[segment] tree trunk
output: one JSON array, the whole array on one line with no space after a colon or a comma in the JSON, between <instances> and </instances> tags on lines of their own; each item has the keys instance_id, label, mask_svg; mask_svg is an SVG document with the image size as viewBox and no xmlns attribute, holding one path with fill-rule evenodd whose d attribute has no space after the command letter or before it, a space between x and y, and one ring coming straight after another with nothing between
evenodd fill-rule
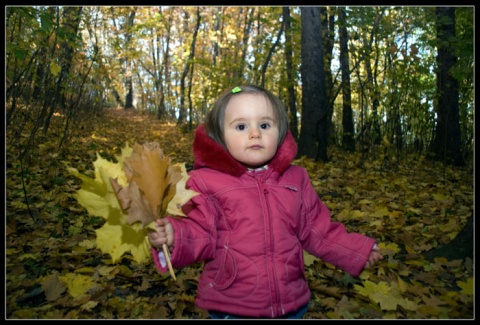
<instances>
[{"instance_id":1,"label":"tree trunk","mask_svg":"<svg viewBox=\"0 0 480 325\"><path fill-rule=\"evenodd\" d=\"M279 32L278 32L276 41L273 44L269 50L266 58L261 70L261 81L260 85L263 89L265 82L265 76L267 68L270 62L272 56L275 51L275 49L278 45L280 42L281 37L283 33L284 27L284 22L282 21Z\"/></svg>"},{"instance_id":2,"label":"tree trunk","mask_svg":"<svg viewBox=\"0 0 480 325\"><path fill-rule=\"evenodd\" d=\"M436 7L437 27L437 63L438 67L437 76L437 120L435 134L433 144L433 150L435 159L442 160L446 163L461 166L465 164L461 151L461 134L459 118L459 88L458 81L452 76L451 71L456 62L455 48L452 42L456 39L455 26L455 7Z\"/></svg>"},{"instance_id":3,"label":"tree trunk","mask_svg":"<svg viewBox=\"0 0 480 325\"><path fill-rule=\"evenodd\" d=\"M328 161L327 150L327 139L328 135L327 124L327 107L323 53L323 49L321 36L322 34L320 22L320 7L301 7L301 68L302 90L302 106L301 129L297 156L300 157L304 155L317 160Z\"/></svg>"},{"instance_id":4,"label":"tree trunk","mask_svg":"<svg viewBox=\"0 0 480 325\"><path fill-rule=\"evenodd\" d=\"M286 67L287 83L288 99L289 121L289 127L292 134L295 140L298 140L298 128L297 111L296 104L295 87L294 89L295 82L293 64L292 56L293 58L292 37L292 32L290 22L290 11L289 7L284 6L283 8L283 19L285 26L285 53Z\"/></svg>"},{"instance_id":5,"label":"tree trunk","mask_svg":"<svg viewBox=\"0 0 480 325\"><path fill-rule=\"evenodd\" d=\"M199 29L201 16L200 17L199 7L197 7L197 21L192 40L190 48L190 53L181 76L180 85L180 110L178 119L176 124L182 124L185 120L186 116L185 97L185 82L187 75L190 70L190 66L193 62L195 53L195 47L197 34ZM188 12L185 11L185 23L184 28L188 30Z\"/></svg>"},{"instance_id":6,"label":"tree trunk","mask_svg":"<svg viewBox=\"0 0 480 325\"><path fill-rule=\"evenodd\" d=\"M133 98L134 98L133 91L133 82L132 63L128 54L126 57L125 89L127 90L124 109L134 109ZM129 14L126 26L126 47L129 52L133 51L133 48L130 48L131 44L132 34L132 28L134 24L134 20L136 12L134 8Z\"/></svg>"},{"instance_id":7,"label":"tree trunk","mask_svg":"<svg viewBox=\"0 0 480 325\"><path fill-rule=\"evenodd\" d=\"M245 13L243 28L242 48L242 52L240 61L238 66L236 66L234 71L233 78L234 84L242 83L245 64L247 59L247 55L250 37L251 33L251 29L253 22L254 13L257 8L253 7L248 9ZM241 19L238 20L239 24L240 24ZM239 25L238 28L242 27ZM217 47L219 45L216 43Z\"/></svg>"},{"instance_id":8,"label":"tree trunk","mask_svg":"<svg viewBox=\"0 0 480 325\"><path fill-rule=\"evenodd\" d=\"M343 112L342 116L343 136L342 142L345 149L349 151L354 151L355 149L353 114L351 103L350 70L349 66L348 43L348 36L346 26L346 15L345 8L341 7L338 9L339 15L339 29L340 51L340 65L342 73L342 78Z\"/></svg>"},{"instance_id":9,"label":"tree trunk","mask_svg":"<svg viewBox=\"0 0 480 325\"><path fill-rule=\"evenodd\" d=\"M127 92L125 100L125 104L124 109L129 110L127 109L132 109L134 108L133 101L133 84L131 72L131 68L129 67L127 70L127 76L125 84L125 86L127 90ZM128 64L130 65L131 63L129 62Z\"/></svg>"},{"instance_id":10,"label":"tree trunk","mask_svg":"<svg viewBox=\"0 0 480 325\"><path fill-rule=\"evenodd\" d=\"M462 229L453 240L444 245L439 246L427 252L425 255L428 260L433 261L435 257L444 257L449 260L462 259L468 257L473 258L474 240L474 224L473 226L474 218L472 213L465 225Z\"/></svg>"},{"instance_id":11,"label":"tree trunk","mask_svg":"<svg viewBox=\"0 0 480 325\"><path fill-rule=\"evenodd\" d=\"M367 130L366 134L368 134L370 138L368 139L361 139L362 143L366 142L376 144L374 145L379 145L381 141L381 135L380 126L378 118L378 111L380 95L378 88L377 76L378 76L376 69L378 61L378 55L376 55L375 64L375 74L372 70L372 67L369 59L365 60L365 69L367 74L366 89L368 89L368 95L370 99L371 107L371 113L365 112L365 116L368 121L362 126Z\"/></svg>"},{"instance_id":12,"label":"tree trunk","mask_svg":"<svg viewBox=\"0 0 480 325\"><path fill-rule=\"evenodd\" d=\"M81 18L81 14L83 7L65 7L64 12L65 20L62 27L67 31L68 39L62 42L61 46L63 50L61 61L61 70L56 84L56 88L53 101L49 104L49 111L44 121L43 128L43 135L47 134L50 122L51 119L58 105L64 106L65 97L64 92L66 82L65 81L70 73L73 58L75 50L75 46L74 46L77 35L79 25Z\"/></svg>"},{"instance_id":13,"label":"tree trunk","mask_svg":"<svg viewBox=\"0 0 480 325\"><path fill-rule=\"evenodd\" d=\"M167 113L167 108L165 104L165 98L168 98L170 91L170 49L171 33L173 18L173 9L171 6L169 9L167 24L166 33L165 49L163 61L163 68L164 72L163 73L165 85L162 82L160 76L161 90L162 91L157 115L158 119L162 119Z\"/></svg>"},{"instance_id":14,"label":"tree trunk","mask_svg":"<svg viewBox=\"0 0 480 325\"><path fill-rule=\"evenodd\" d=\"M215 19L214 17L215 25L214 32L220 34L221 32L221 26L222 26L221 22L221 18L223 15L224 7L217 6L219 7L216 7ZM217 40L216 39L213 41L212 62L212 66L216 68L217 62L217 58L219 55L219 45Z\"/></svg>"},{"instance_id":15,"label":"tree trunk","mask_svg":"<svg viewBox=\"0 0 480 325\"><path fill-rule=\"evenodd\" d=\"M329 14L327 7L320 7L323 45L325 73L325 80L327 103L327 125L329 142L335 144L335 127L332 121L334 104L333 89L333 77L331 69L332 59L333 57L335 18L334 14Z\"/></svg>"}]
</instances>

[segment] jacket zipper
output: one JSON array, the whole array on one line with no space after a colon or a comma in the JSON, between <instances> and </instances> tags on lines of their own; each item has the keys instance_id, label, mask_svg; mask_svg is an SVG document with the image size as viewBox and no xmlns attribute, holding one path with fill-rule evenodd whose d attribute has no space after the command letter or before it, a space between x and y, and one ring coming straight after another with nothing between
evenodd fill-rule
<instances>
[{"instance_id":1,"label":"jacket zipper","mask_svg":"<svg viewBox=\"0 0 480 325\"><path fill-rule=\"evenodd\" d=\"M264 186L264 180L260 179L259 183L261 191L263 194L264 201L266 208L266 215L268 230L268 239L267 248L268 250L267 254L269 261L269 268L268 272L272 275L273 284L272 282L273 296L272 317L275 317L280 314L279 309L274 307L277 306L279 302L279 296L277 282L277 276L275 267L274 250L274 241L272 227L272 218L270 204L268 196L270 192Z\"/></svg>"}]
</instances>

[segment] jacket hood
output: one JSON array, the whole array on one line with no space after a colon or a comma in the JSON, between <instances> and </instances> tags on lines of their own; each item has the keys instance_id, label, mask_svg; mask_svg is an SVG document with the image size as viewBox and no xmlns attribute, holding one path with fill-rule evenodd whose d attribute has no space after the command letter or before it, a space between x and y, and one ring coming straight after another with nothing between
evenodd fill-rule
<instances>
[{"instance_id":1,"label":"jacket hood","mask_svg":"<svg viewBox=\"0 0 480 325\"><path fill-rule=\"evenodd\" d=\"M204 128L204 123L196 128L193 146L194 160L194 169L206 167L238 177L248 170L246 167L234 159L226 149L208 136ZM275 155L270 162L268 166L282 175L295 157L297 152L297 145L289 129L283 141L280 145Z\"/></svg>"}]
</instances>

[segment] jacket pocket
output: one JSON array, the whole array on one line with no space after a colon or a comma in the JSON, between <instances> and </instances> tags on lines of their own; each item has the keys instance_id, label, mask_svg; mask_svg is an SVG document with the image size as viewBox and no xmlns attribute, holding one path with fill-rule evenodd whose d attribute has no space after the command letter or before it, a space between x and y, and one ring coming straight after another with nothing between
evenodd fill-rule
<instances>
[{"instance_id":1,"label":"jacket pocket","mask_svg":"<svg viewBox=\"0 0 480 325\"><path fill-rule=\"evenodd\" d=\"M303 250L301 245L297 244L291 251L291 252L285 261L285 272L283 280L286 284L286 286L290 292L288 293L294 297L298 296L298 292L301 292L308 289L307 283L305 275L304 268Z\"/></svg>"},{"instance_id":2,"label":"jacket pocket","mask_svg":"<svg viewBox=\"0 0 480 325\"><path fill-rule=\"evenodd\" d=\"M199 290L207 292L212 289L222 295L233 298L244 298L254 293L258 285L258 271L256 266L251 259L230 249L224 249L216 253L219 255L213 260L205 264L199 283Z\"/></svg>"}]
</instances>

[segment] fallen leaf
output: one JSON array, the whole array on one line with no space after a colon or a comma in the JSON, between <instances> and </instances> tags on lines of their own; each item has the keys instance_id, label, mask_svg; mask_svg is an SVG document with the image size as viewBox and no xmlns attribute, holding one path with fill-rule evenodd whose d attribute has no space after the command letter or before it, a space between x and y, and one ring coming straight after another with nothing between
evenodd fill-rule
<instances>
[{"instance_id":1,"label":"fallen leaf","mask_svg":"<svg viewBox=\"0 0 480 325\"><path fill-rule=\"evenodd\" d=\"M88 289L96 285L96 283L91 276L87 276L80 274L68 273L63 276L58 277L67 285L69 294L74 298L78 298L84 294L87 293Z\"/></svg>"},{"instance_id":2,"label":"fallen leaf","mask_svg":"<svg viewBox=\"0 0 480 325\"><path fill-rule=\"evenodd\" d=\"M53 275L50 275L45 278L41 283L41 285L44 291L46 297L48 301L54 301L60 297L66 289L67 288L65 284L61 281L57 274Z\"/></svg>"},{"instance_id":3,"label":"fallen leaf","mask_svg":"<svg viewBox=\"0 0 480 325\"><path fill-rule=\"evenodd\" d=\"M462 289L461 292L462 293L471 296L473 296L474 281L474 277L470 277L466 280L468 281L457 281L457 285Z\"/></svg>"}]
</instances>

